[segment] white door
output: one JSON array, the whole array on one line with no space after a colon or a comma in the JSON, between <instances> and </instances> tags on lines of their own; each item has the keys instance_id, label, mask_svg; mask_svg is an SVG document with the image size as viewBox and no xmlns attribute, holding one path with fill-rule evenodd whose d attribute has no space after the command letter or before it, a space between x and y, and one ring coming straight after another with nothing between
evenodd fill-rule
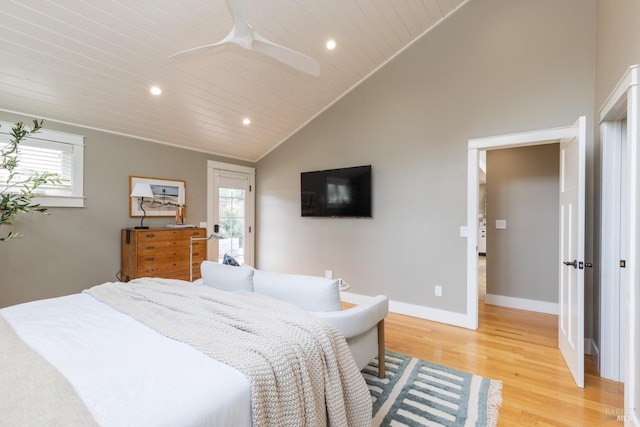
<instances>
[{"instance_id":1,"label":"white door","mask_svg":"<svg viewBox=\"0 0 640 427\"><path fill-rule=\"evenodd\" d=\"M253 169L248 171L209 168L209 210L208 215L209 231L221 238L209 240L208 259L222 263L225 254L231 256L241 264L254 265L254 176ZM229 169L234 165L228 165Z\"/></svg>"},{"instance_id":2,"label":"white door","mask_svg":"<svg viewBox=\"0 0 640 427\"><path fill-rule=\"evenodd\" d=\"M578 387L584 387L584 282L585 202L585 155L586 119L583 115L573 126L571 134L561 140L560 145L560 243L559 306L559 348Z\"/></svg>"}]
</instances>

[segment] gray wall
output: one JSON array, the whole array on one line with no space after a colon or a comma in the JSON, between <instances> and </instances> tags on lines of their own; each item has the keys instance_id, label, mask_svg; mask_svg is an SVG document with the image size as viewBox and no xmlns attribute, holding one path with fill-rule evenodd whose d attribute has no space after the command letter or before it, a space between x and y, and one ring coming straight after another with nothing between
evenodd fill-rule
<instances>
[{"instance_id":1,"label":"gray wall","mask_svg":"<svg viewBox=\"0 0 640 427\"><path fill-rule=\"evenodd\" d=\"M69 294L106 281L113 281L120 268L120 228L139 225L139 219L128 217L129 175L186 180L187 196L187 222L198 224L206 220L206 182L207 160L226 160L215 156L52 122L46 122L44 128L85 135L84 191L86 198L86 208L51 208L48 216L35 214L23 215L15 222L15 229L24 233L24 239L0 242L0 307L32 300ZM0 112L0 121L14 122L18 120L30 122L33 117L23 117ZM171 218L147 218L144 225L163 226L173 220ZM2 226L4 234L10 226Z\"/></svg>"},{"instance_id":2,"label":"gray wall","mask_svg":"<svg viewBox=\"0 0 640 427\"><path fill-rule=\"evenodd\" d=\"M487 151L487 294L558 303L559 215L559 143L544 145ZM507 229L495 229L495 222L499 219L507 221Z\"/></svg>"},{"instance_id":3,"label":"gray wall","mask_svg":"<svg viewBox=\"0 0 640 427\"><path fill-rule=\"evenodd\" d=\"M640 63L640 26L637 19L640 15L640 0L597 0L597 34L596 91L596 110L600 109L611 92L629 66Z\"/></svg>"},{"instance_id":4,"label":"gray wall","mask_svg":"<svg viewBox=\"0 0 640 427\"><path fill-rule=\"evenodd\" d=\"M329 268L352 285L351 291L365 295L386 294L393 300L462 313L466 312L466 241L459 236L459 226L466 224L467 139L570 125L582 114L593 122L595 43L595 1L575 0L511 1L487 0L470 2L263 159L257 164L257 265L263 269L321 275ZM374 176L374 219L312 219L300 217L299 185L300 171L372 164ZM592 132L588 132L588 157L592 162ZM434 285L443 285L443 297L434 297Z\"/></svg>"}]
</instances>

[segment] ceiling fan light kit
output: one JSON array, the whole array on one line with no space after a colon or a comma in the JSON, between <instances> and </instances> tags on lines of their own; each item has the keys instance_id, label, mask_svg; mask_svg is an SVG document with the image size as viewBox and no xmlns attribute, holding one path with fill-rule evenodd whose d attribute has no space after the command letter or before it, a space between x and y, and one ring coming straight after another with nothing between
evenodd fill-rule
<instances>
[{"instance_id":1,"label":"ceiling fan light kit","mask_svg":"<svg viewBox=\"0 0 640 427\"><path fill-rule=\"evenodd\" d=\"M202 53L213 52L230 43L235 44L247 50L255 51L272 58L292 68L314 76L319 76L320 72L320 68L318 63L315 59L296 51L268 40L252 28L248 21L248 0L227 0L227 3L232 13L234 24L231 30L225 38L218 42L187 49L176 53L170 56L169 60L180 58Z\"/></svg>"}]
</instances>

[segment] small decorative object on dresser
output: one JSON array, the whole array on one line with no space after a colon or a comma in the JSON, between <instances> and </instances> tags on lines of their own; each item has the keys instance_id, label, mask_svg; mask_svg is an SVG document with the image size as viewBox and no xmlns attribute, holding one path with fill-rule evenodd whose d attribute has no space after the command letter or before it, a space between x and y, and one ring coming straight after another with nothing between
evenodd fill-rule
<instances>
[{"instance_id":1,"label":"small decorative object on dresser","mask_svg":"<svg viewBox=\"0 0 640 427\"><path fill-rule=\"evenodd\" d=\"M121 272L123 281L127 281L141 277L157 277L187 280L199 277L199 266L207 257L206 228L198 228L173 229L165 228L151 228L146 230L127 228L121 230ZM196 276L192 276L192 268Z\"/></svg>"}]
</instances>

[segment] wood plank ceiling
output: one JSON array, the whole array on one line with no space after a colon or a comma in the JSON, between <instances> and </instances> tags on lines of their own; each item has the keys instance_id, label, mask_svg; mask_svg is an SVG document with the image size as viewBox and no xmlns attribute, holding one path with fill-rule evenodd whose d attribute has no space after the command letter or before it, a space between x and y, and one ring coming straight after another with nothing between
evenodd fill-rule
<instances>
[{"instance_id":1,"label":"wood plank ceiling","mask_svg":"<svg viewBox=\"0 0 640 427\"><path fill-rule=\"evenodd\" d=\"M249 0L249 20L252 26L266 38L315 58L320 64L320 77L315 77L299 72L265 56L234 47L178 61L167 61L168 56L181 50L218 41L228 34L233 24L230 11L224 0L2 0L0 13L0 110L19 113L249 161L258 160L413 41L452 13L467 0ZM151 85L162 87L162 95L155 97L148 92ZM338 46L332 51L325 49L325 42L334 38ZM252 123L246 127L241 121L247 116Z\"/></svg>"}]
</instances>

